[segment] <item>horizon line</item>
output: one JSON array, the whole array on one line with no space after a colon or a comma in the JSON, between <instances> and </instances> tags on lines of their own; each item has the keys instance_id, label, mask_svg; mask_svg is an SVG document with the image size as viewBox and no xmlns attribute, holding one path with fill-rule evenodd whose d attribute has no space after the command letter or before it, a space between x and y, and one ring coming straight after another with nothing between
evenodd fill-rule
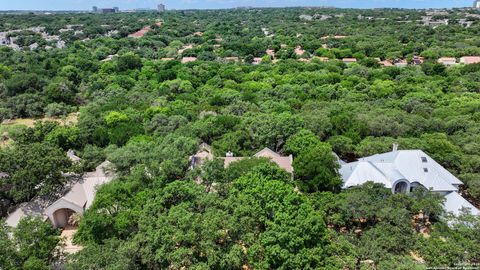
<instances>
[{"instance_id":1,"label":"horizon line","mask_svg":"<svg viewBox=\"0 0 480 270\"><path fill-rule=\"evenodd\" d=\"M351 9L362 10L385 9L414 10L444 9L446 10L453 9L476 9L469 6L447 7L429 7L419 8L411 7L413 8L403 7L387 7L389 6L381 7L362 8L354 7L347 7L325 6L283 6L279 7L263 6L237 6L239 7L221 8L211 8L169 9L165 12L172 11L193 11L216 10L222 10L245 9L275 9L298 8L306 8L329 9ZM0 13L3 12L92 12L92 9L48 9L14 9L4 10L0 9ZM121 11L156 11L156 8L145 8L137 7L139 8L125 9L118 9ZM104 6L99 9L105 8ZM107 8L114 8L112 7L106 7Z\"/></svg>"}]
</instances>

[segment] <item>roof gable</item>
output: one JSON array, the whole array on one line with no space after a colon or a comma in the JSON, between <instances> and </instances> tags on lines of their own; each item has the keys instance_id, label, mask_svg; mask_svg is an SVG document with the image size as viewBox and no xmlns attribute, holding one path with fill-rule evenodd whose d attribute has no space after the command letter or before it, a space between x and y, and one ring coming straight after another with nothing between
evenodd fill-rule
<instances>
[{"instance_id":1,"label":"roof gable","mask_svg":"<svg viewBox=\"0 0 480 270\"><path fill-rule=\"evenodd\" d=\"M258 152L253 156L257 157L266 157L271 158L282 157L279 154L270 149L266 147L267 148L265 148Z\"/></svg>"},{"instance_id":2,"label":"roof gable","mask_svg":"<svg viewBox=\"0 0 480 270\"><path fill-rule=\"evenodd\" d=\"M372 181L376 183L384 184L386 188L391 188L391 182L384 173L375 166L374 166L372 162L366 161L360 161L353 164L349 163L342 166L339 172L344 180L344 188L361 185L367 182Z\"/></svg>"},{"instance_id":3,"label":"roof gable","mask_svg":"<svg viewBox=\"0 0 480 270\"><path fill-rule=\"evenodd\" d=\"M293 157L292 155L288 156L282 156L268 148L265 148L260 151L254 155L254 157L259 158L267 158L278 165L281 168L290 173L293 173L294 170L292 165L293 161ZM244 159L249 157L223 157L225 167L228 167L231 163Z\"/></svg>"},{"instance_id":4,"label":"roof gable","mask_svg":"<svg viewBox=\"0 0 480 270\"><path fill-rule=\"evenodd\" d=\"M374 155L359 159L359 161L354 163L349 163L342 165L340 172L344 181L344 186L347 187L360 184L370 180L380 183L384 183L386 187L392 187L395 181L404 179L410 182L417 182L434 191L454 191L458 190L454 185L462 184L461 181L421 150L400 150Z\"/></svg>"},{"instance_id":5,"label":"roof gable","mask_svg":"<svg viewBox=\"0 0 480 270\"><path fill-rule=\"evenodd\" d=\"M83 212L84 208L84 205L79 205L76 203L68 200L63 197L62 197L46 208L43 212L43 213L47 215L51 215L56 211L60 209L67 208L75 211L76 212Z\"/></svg>"}]
</instances>

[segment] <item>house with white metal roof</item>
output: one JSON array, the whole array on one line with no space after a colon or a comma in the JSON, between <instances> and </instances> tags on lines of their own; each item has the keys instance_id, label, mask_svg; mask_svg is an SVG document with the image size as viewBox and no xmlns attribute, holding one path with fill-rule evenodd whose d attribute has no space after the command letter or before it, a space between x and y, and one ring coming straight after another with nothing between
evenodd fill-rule
<instances>
[{"instance_id":1,"label":"house with white metal roof","mask_svg":"<svg viewBox=\"0 0 480 270\"><path fill-rule=\"evenodd\" d=\"M339 172L343 181L343 188L347 188L363 184L370 181L382 184L387 188L391 189L392 193L408 193L419 187L423 187L432 191L437 192L445 196L444 209L455 214L459 214L462 208L466 208L470 213L476 215L480 214L479 210L465 199L458 193L458 189L463 183L451 173L439 164L422 150L397 150L395 145L393 151L362 158L354 162L340 164L341 166Z\"/></svg>"}]
</instances>

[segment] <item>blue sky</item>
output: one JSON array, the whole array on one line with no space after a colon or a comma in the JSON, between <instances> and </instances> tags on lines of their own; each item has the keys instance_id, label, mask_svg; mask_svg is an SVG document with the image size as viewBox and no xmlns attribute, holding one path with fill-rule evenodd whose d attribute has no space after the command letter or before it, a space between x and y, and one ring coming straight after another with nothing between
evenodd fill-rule
<instances>
[{"instance_id":1,"label":"blue sky","mask_svg":"<svg viewBox=\"0 0 480 270\"><path fill-rule=\"evenodd\" d=\"M84 10L89 9L95 5L99 7L110 7L117 6L121 9L146 8L153 8L160 2L166 3L167 9L184 9L227 8L241 6L274 7L297 6L328 6L362 8L387 7L414 8L462 7L473 6L473 0L162 0L62 0L19 0L15 1L9 0L0 0L0 10Z\"/></svg>"}]
</instances>

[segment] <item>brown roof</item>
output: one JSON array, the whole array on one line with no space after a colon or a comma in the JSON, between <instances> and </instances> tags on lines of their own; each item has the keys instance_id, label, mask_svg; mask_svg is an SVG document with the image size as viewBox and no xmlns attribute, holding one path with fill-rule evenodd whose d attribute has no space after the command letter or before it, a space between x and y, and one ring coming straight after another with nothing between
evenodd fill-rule
<instances>
[{"instance_id":1,"label":"brown roof","mask_svg":"<svg viewBox=\"0 0 480 270\"><path fill-rule=\"evenodd\" d=\"M257 57L253 59L253 64L258 64L262 62L262 58Z\"/></svg>"},{"instance_id":2,"label":"brown roof","mask_svg":"<svg viewBox=\"0 0 480 270\"><path fill-rule=\"evenodd\" d=\"M261 158L267 158L271 159L272 162L276 163L279 167L283 169L289 173L293 173L294 170L292 165L293 161L293 156L291 155L286 157L279 154L275 152L268 148L265 148L260 151L254 155L254 157ZM231 163L244 159L249 157L223 157L224 161L225 167L228 167Z\"/></svg>"},{"instance_id":3,"label":"brown roof","mask_svg":"<svg viewBox=\"0 0 480 270\"><path fill-rule=\"evenodd\" d=\"M190 157L190 164L191 168L196 168L194 167L202 166L206 161L213 160L214 157L213 154L205 150L203 150Z\"/></svg>"},{"instance_id":4,"label":"brown roof","mask_svg":"<svg viewBox=\"0 0 480 270\"><path fill-rule=\"evenodd\" d=\"M456 63L456 58L450 57L441 57L443 58L439 58L438 61L440 63L444 62L448 62L455 61Z\"/></svg>"},{"instance_id":5,"label":"brown roof","mask_svg":"<svg viewBox=\"0 0 480 270\"><path fill-rule=\"evenodd\" d=\"M185 50L189 49L193 49L193 45L189 44L190 45L185 45L180 49L178 50L178 54L182 54Z\"/></svg>"},{"instance_id":6,"label":"brown roof","mask_svg":"<svg viewBox=\"0 0 480 270\"><path fill-rule=\"evenodd\" d=\"M303 55L305 53L305 49L304 51L301 46L297 46L295 49L295 54L299 56Z\"/></svg>"},{"instance_id":7,"label":"brown roof","mask_svg":"<svg viewBox=\"0 0 480 270\"><path fill-rule=\"evenodd\" d=\"M357 59L355 58L343 58L342 61L345 62L351 63L352 62L357 62Z\"/></svg>"},{"instance_id":8,"label":"brown roof","mask_svg":"<svg viewBox=\"0 0 480 270\"><path fill-rule=\"evenodd\" d=\"M379 64L385 66L385 67L389 67L393 66L393 63L389 60L383 60L385 61L380 61Z\"/></svg>"},{"instance_id":9,"label":"brown roof","mask_svg":"<svg viewBox=\"0 0 480 270\"><path fill-rule=\"evenodd\" d=\"M149 26L145 26L145 27L138 31L129 35L129 37L136 38L140 38L142 37L151 30L151 27Z\"/></svg>"},{"instance_id":10,"label":"brown roof","mask_svg":"<svg viewBox=\"0 0 480 270\"><path fill-rule=\"evenodd\" d=\"M224 159L224 166L227 167L231 165L231 163L245 159L247 157L225 157L221 158Z\"/></svg>"},{"instance_id":11,"label":"brown roof","mask_svg":"<svg viewBox=\"0 0 480 270\"><path fill-rule=\"evenodd\" d=\"M292 174L294 170L292 165L293 161L293 156L282 156L268 148L265 148L255 154L254 157L259 158L266 158L271 159L272 162L276 163L279 167ZM211 150L210 146L206 144L202 144L199 148L199 152L194 155L190 157L190 166L192 169L202 165L209 160L213 160L214 157ZM228 157L221 157L224 161L224 166L227 167L233 163L250 157Z\"/></svg>"},{"instance_id":12,"label":"brown roof","mask_svg":"<svg viewBox=\"0 0 480 270\"><path fill-rule=\"evenodd\" d=\"M277 153L270 149L266 147L267 148L265 148L258 152L253 156L258 157L266 157L273 158L280 157L280 154Z\"/></svg>"},{"instance_id":13,"label":"brown roof","mask_svg":"<svg viewBox=\"0 0 480 270\"><path fill-rule=\"evenodd\" d=\"M267 49L266 52L266 54L272 56L270 57L275 57L275 51L271 49Z\"/></svg>"},{"instance_id":14,"label":"brown roof","mask_svg":"<svg viewBox=\"0 0 480 270\"><path fill-rule=\"evenodd\" d=\"M239 61L239 58L237 57L225 57L225 60L228 61L233 61L234 62Z\"/></svg>"},{"instance_id":15,"label":"brown roof","mask_svg":"<svg viewBox=\"0 0 480 270\"><path fill-rule=\"evenodd\" d=\"M463 57L462 57L460 61L465 64L471 64L480 63L480 56L465 56Z\"/></svg>"},{"instance_id":16,"label":"brown roof","mask_svg":"<svg viewBox=\"0 0 480 270\"><path fill-rule=\"evenodd\" d=\"M407 60L403 59L399 59L395 61L394 64L397 65L401 66L404 65L408 65L408 64Z\"/></svg>"},{"instance_id":17,"label":"brown roof","mask_svg":"<svg viewBox=\"0 0 480 270\"><path fill-rule=\"evenodd\" d=\"M181 63L185 63L192 62L196 61L198 59L195 57L183 57L181 61Z\"/></svg>"},{"instance_id":18,"label":"brown roof","mask_svg":"<svg viewBox=\"0 0 480 270\"><path fill-rule=\"evenodd\" d=\"M324 36L320 38L324 40L329 38L340 39L346 38L349 36L341 35L337 35L333 36Z\"/></svg>"},{"instance_id":19,"label":"brown roof","mask_svg":"<svg viewBox=\"0 0 480 270\"><path fill-rule=\"evenodd\" d=\"M205 162L209 160L213 160L214 157L212 151L211 146L205 143L203 143L199 146L198 151L195 155L194 155L190 157L190 164L191 168L195 168L195 167L203 165Z\"/></svg>"}]
</instances>

